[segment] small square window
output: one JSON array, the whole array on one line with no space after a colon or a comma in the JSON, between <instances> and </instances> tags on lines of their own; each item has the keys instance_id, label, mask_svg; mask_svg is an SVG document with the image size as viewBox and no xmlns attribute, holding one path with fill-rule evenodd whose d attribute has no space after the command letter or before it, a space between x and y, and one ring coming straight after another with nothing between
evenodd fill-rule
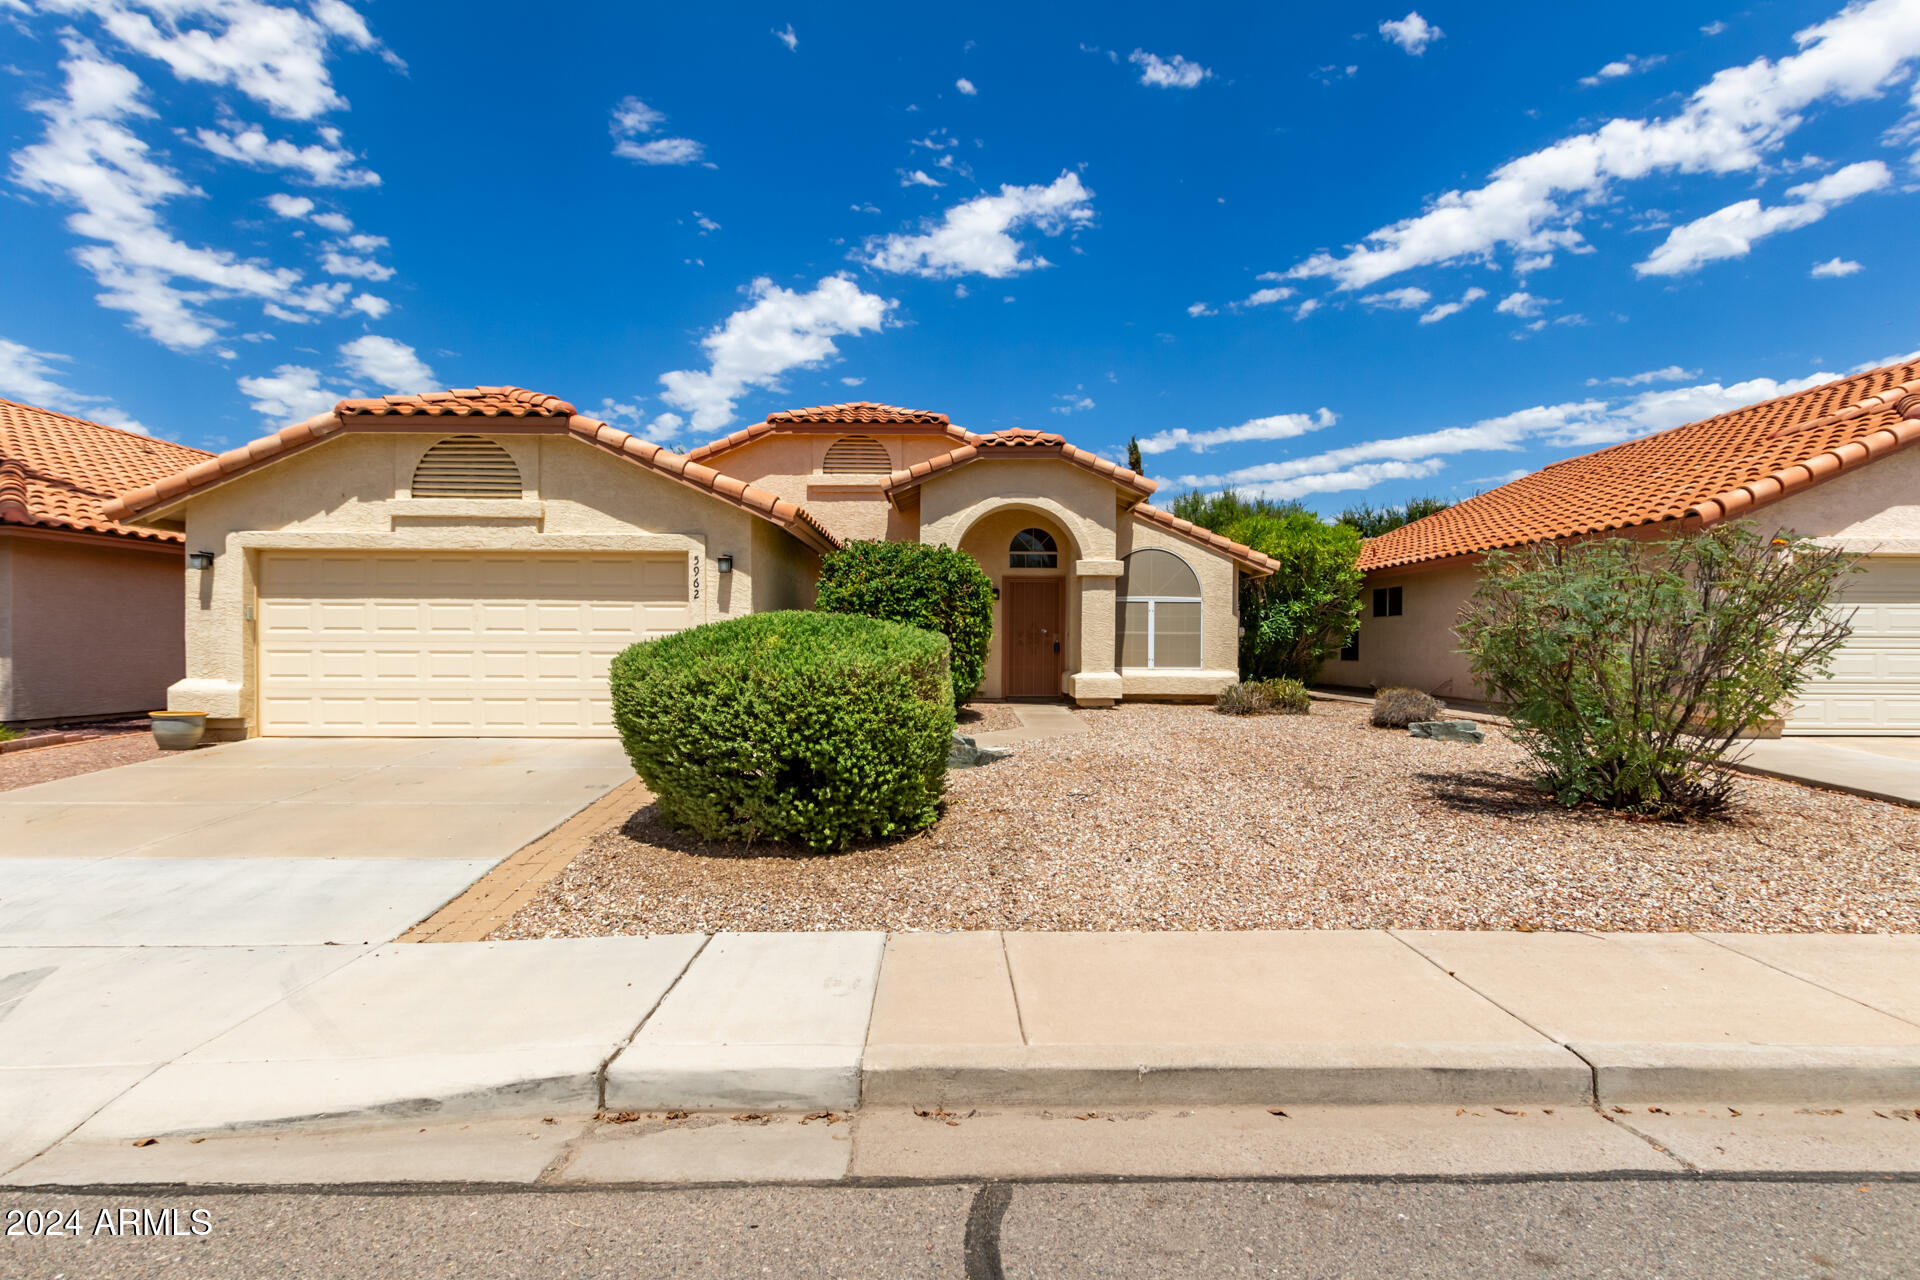
<instances>
[{"instance_id":1,"label":"small square window","mask_svg":"<svg viewBox=\"0 0 1920 1280\"><path fill-rule=\"evenodd\" d=\"M1402 587L1374 588L1372 613L1374 617L1385 617L1402 616Z\"/></svg>"}]
</instances>

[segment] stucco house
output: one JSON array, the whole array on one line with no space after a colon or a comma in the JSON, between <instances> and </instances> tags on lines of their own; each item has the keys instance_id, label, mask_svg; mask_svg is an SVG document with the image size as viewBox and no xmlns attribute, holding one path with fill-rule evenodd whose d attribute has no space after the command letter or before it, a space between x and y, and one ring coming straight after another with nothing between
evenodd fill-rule
<instances>
[{"instance_id":1,"label":"stucco house","mask_svg":"<svg viewBox=\"0 0 1920 1280\"><path fill-rule=\"evenodd\" d=\"M179 536L206 568L188 570L185 598L186 676L167 691L169 709L207 711L215 735L596 736L610 733L606 665L627 643L713 620L811 604L821 555L851 538L909 539L958 547L977 557L997 587L995 638L982 697L1066 697L1095 706L1130 697L1210 696L1237 678L1239 580L1273 572L1269 558L1147 505L1153 482L1043 431L969 432L939 414L863 402L790 410L683 455L586 416L559 398L507 386L342 401L331 411L123 494L110 515Z\"/></svg>"},{"instance_id":2,"label":"stucco house","mask_svg":"<svg viewBox=\"0 0 1920 1280\"><path fill-rule=\"evenodd\" d=\"M184 549L180 533L132 526L106 517L101 509L114 495L205 460L209 455L191 448L0 398L0 723L14 727L148 712L163 705L167 689L184 671L184 647L178 623Z\"/></svg>"},{"instance_id":3,"label":"stucco house","mask_svg":"<svg viewBox=\"0 0 1920 1280\"><path fill-rule=\"evenodd\" d=\"M1920 363L1909 360L1563 461L1374 539L1363 548L1362 623L1353 643L1322 672L1326 683L1360 688L1406 685L1457 698L1482 698L1451 628L1474 588L1480 560L1487 550L1614 532L1653 538L1734 518L1751 518L1767 533L1790 531L1865 556L1864 571L1849 578L1837 607L1854 612L1854 634L1837 656L1831 675L1809 685L1784 720L1786 734L1920 735L1920 450L1908 447L1920 442Z\"/></svg>"}]
</instances>

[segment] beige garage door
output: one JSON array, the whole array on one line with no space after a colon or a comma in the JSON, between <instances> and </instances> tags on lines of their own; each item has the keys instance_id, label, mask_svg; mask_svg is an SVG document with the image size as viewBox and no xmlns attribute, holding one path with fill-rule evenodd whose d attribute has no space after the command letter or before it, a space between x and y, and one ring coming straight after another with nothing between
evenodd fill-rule
<instances>
[{"instance_id":1,"label":"beige garage door","mask_svg":"<svg viewBox=\"0 0 1920 1280\"><path fill-rule=\"evenodd\" d=\"M1920 735L1920 557L1872 557L1865 572L1847 578L1840 609L1855 611L1852 636L1835 658L1832 675L1805 689L1785 729L1788 734Z\"/></svg>"},{"instance_id":2,"label":"beige garage door","mask_svg":"<svg viewBox=\"0 0 1920 1280\"><path fill-rule=\"evenodd\" d=\"M277 736L605 736L611 732L607 675L610 658L635 640L666 634L690 626L687 556L446 553L268 552L261 557L258 620L262 733Z\"/></svg>"}]
</instances>

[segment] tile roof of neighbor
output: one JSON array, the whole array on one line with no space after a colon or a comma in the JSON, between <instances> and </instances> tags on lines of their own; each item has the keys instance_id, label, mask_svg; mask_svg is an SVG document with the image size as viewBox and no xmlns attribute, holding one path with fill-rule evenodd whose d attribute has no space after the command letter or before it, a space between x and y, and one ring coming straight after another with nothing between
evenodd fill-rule
<instances>
[{"instance_id":1,"label":"tile roof of neighbor","mask_svg":"<svg viewBox=\"0 0 1920 1280\"><path fill-rule=\"evenodd\" d=\"M1225 554L1259 577L1270 575L1279 568L1279 562L1265 554L1146 503L1139 503L1130 509L1131 515Z\"/></svg>"},{"instance_id":2,"label":"tile roof of neighbor","mask_svg":"<svg viewBox=\"0 0 1920 1280\"><path fill-rule=\"evenodd\" d=\"M1675 521L1701 525L1736 516L1920 441L1920 359L1869 371L1563 461L1365 542L1359 563L1364 570L1392 568L1547 540Z\"/></svg>"},{"instance_id":3,"label":"tile roof of neighbor","mask_svg":"<svg viewBox=\"0 0 1920 1280\"><path fill-rule=\"evenodd\" d=\"M1056 457L1106 478L1141 499L1154 492L1158 483L1069 443L1058 434L1031 429L1010 429L974 437L961 447L893 473L884 490L890 499L919 485L936 474L987 458L1021 456Z\"/></svg>"},{"instance_id":4,"label":"tile roof of neighbor","mask_svg":"<svg viewBox=\"0 0 1920 1280\"><path fill-rule=\"evenodd\" d=\"M216 456L153 479L107 503L108 514L122 519L151 511L289 453L310 446L366 418L471 417L510 418L563 432L776 523L818 551L839 547L839 539L806 508L595 419L576 414L569 402L514 387L485 387L454 391L342 401L332 410Z\"/></svg>"},{"instance_id":5,"label":"tile roof of neighbor","mask_svg":"<svg viewBox=\"0 0 1920 1280\"><path fill-rule=\"evenodd\" d=\"M183 542L179 533L128 526L106 516L102 509L116 493L173 473L211 456L200 450L0 398L0 523L43 527L169 543Z\"/></svg>"},{"instance_id":6,"label":"tile roof of neighbor","mask_svg":"<svg viewBox=\"0 0 1920 1280\"><path fill-rule=\"evenodd\" d=\"M771 434L808 433L851 426L885 426L890 434L943 435L963 444L979 438L972 433L951 423L946 414L870 402L852 402L786 410L769 415L766 419L691 450L686 456L698 462L738 448Z\"/></svg>"}]
</instances>

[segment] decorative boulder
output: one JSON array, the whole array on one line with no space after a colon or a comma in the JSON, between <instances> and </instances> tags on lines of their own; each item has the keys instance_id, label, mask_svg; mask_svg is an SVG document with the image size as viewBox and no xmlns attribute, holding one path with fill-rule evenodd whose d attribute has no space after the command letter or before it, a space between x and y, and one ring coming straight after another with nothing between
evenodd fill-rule
<instances>
[{"instance_id":1,"label":"decorative boulder","mask_svg":"<svg viewBox=\"0 0 1920 1280\"><path fill-rule=\"evenodd\" d=\"M1477 743L1485 742L1485 732L1477 723L1467 720L1433 720L1414 722L1408 726L1410 735L1419 738Z\"/></svg>"},{"instance_id":2,"label":"decorative boulder","mask_svg":"<svg viewBox=\"0 0 1920 1280\"><path fill-rule=\"evenodd\" d=\"M991 763L1013 754L1012 749L1006 747L978 746L974 738L956 731L952 734L947 757L948 768L971 768Z\"/></svg>"}]
</instances>

